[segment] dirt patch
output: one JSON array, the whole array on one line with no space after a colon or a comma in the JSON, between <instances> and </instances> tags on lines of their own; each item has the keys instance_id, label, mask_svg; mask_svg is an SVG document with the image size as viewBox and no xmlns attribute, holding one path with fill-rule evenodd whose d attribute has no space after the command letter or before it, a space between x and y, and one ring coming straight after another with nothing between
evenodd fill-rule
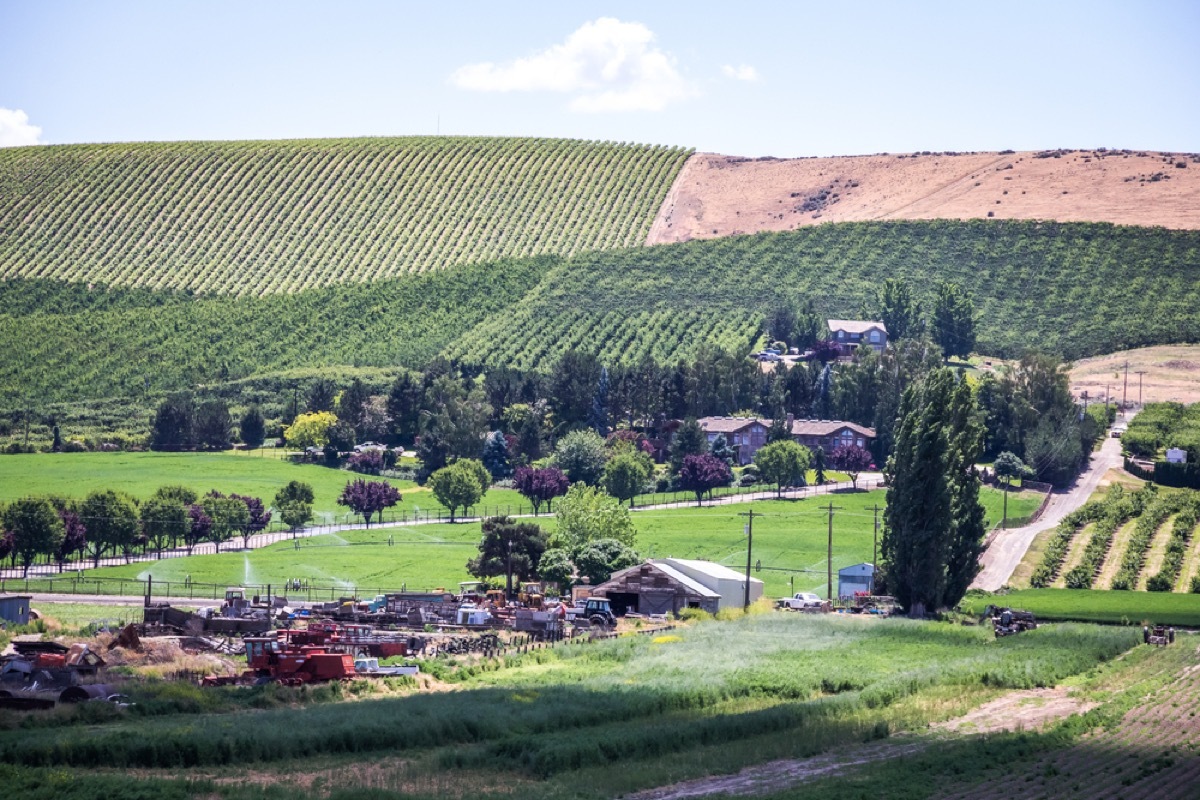
<instances>
[{"instance_id":1,"label":"dirt patch","mask_svg":"<svg viewBox=\"0 0 1200 800\"><path fill-rule=\"evenodd\" d=\"M838 774L846 768L925 750L930 742L892 741L844 749L806 759L774 761L744 769L732 775L710 777L683 782L626 796L626 800L674 800L718 794L737 796L768 794L784 790L805 782Z\"/></svg>"},{"instance_id":2,"label":"dirt patch","mask_svg":"<svg viewBox=\"0 0 1200 800\"><path fill-rule=\"evenodd\" d=\"M1171 345L1136 349L1078 361L1070 370L1071 391L1079 397L1086 391L1090 402L1120 402L1124 399L1131 403L1173 401L1188 403L1200 402L1200 345ZM1126 364L1128 364L1128 378L1126 383Z\"/></svg>"},{"instance_id":3,"label":"dirt patch","mask_svg":"<svg viewBox=\"0 0 1200 800\"><path fill-rule=\"evenodd\" d=\"M891 219L1052 219L1062 221L1091 221L1200 230L1200 156L1134 151L1057 151L1042 152L881 154L866 156L795 159L751 159L698 152L687 161L661 208L646 243L655 244L797 228L827 222Z\"/></svg>"},{"instance_id":4,"label":"dirt patch","mask_svg":"<svg viewBox=\"0 0 1200 800\"><path fill-rule=\"evenodd\" d=\"M1004 731L1029 730L1044 728L1049 724L1076 714L1084 713L1098 704L1070 696L1064 688L1052 688L1015 691L988 703L961 717L932 726L933 729L957 733L992 733Z\"/></svg>"}]
</instances>

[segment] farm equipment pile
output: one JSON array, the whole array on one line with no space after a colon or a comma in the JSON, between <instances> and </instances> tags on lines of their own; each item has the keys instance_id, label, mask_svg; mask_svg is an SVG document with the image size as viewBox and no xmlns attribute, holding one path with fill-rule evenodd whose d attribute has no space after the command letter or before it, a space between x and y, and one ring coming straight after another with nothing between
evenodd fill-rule
<instances>
[{"instance_id":1,"label":"farm equipment pile","mask_svg":"<svg viewBox=\"0 0 1200 800\"><path fill-rule=\"evenodd\" d=\"M1001 607L994 607L990 606L989 609L995 637L999 638L1035 629L1039 626L1035 617L1031 612Z\"/></svg>"}]
</instances>

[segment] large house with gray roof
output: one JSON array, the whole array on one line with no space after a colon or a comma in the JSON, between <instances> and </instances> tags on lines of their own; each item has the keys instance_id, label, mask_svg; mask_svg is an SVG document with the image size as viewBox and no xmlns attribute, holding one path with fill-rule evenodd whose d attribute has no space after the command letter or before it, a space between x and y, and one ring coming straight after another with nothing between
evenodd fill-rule
<instances>
[{"instance_id":1,"label":"large house with gray roof","mask_svg":"<svg viewBox=\"0 0 1200 800\"><path fill-rule=\"evenodd\" d=\"M878 353L882 352L886 349L888 333L884 322L828 319L829 338L839 346L841 356L853 356L858 347L864 343L868 345Z\"/></svg>"}]
</instances>

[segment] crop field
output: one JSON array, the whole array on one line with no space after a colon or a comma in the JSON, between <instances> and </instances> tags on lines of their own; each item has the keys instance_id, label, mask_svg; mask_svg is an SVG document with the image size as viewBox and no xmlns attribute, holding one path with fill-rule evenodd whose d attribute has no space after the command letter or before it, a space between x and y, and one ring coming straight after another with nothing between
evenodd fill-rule
<instances>
[{"instance_id":1,"label":"crop field","mask_svg":"<svg viewBox=\"0 0 1200 800\"><path fill-rule=\"evenodd\" d=\"M780 301L812 301L819 316L855 315L886 276L906 281L917 296L930 296L939 280L954 281L974 294L979 353L1016 358L1030 341L1045 342L1069 359L1140 345L1191 341L1200 338L1200 321L1191 309L1200 299L1200 232L1041 222L942 221L829 224L792 232L734 237L576 256L554 270L517 306L482 323L447 349L447 355L493 363L540 364L555 347L586 342L607 361L634 360L645 355L665 362L685 357L704 341L745 348L758 334L757 322ZM1027 298L1037 296L1045 302L1029 304Z\"/></svg>"},{"instance_id":2,"label":"crop field","mask_svg":"<svg viewBox=\"0 0 1200 800\"><path fill-rule=\"evenodd\" d=\"M1200 521L1200 491L1146 488L1129 491L1120 486L1114 486L1090 499L1086 504L1070 514L1033 549L1040 551L1040 562L1033 570L1028 583L1035 588L1146 590L1154 592L1188 592L1200 558L1200 541L1195 534Z\"/></svg>"},{"instance_id":3,"label":"crop field","mask_svg":"<svg viewBox=\"0 0 1200 800\"><path fill-rule=\"evenodd\" d=\"M135 396L292 370L360 366L421 368L438 353L470 363L549 369L568 346L595 351L609 364L647 356L664 363L688 356L706 344L748 351L761 335L761 319L780 302L812 300L819 315L854 316L886 275L903 279L920 295L929 295L938 280L954 280L973 292L978 316L978 351L995 356L1017 356L1030 339L1050 343L1069 359L1137 346L1200 339L1200 319L1192 312L1200 300L1200 231L1127 228L1101 224L998 221L829 224L800 231L611 251L455 267L439 273L256 297L194 297L175 292L128 290L89 291L85 286L42 280L0 280L0 348L11 355L0 364L0 405L11 410L23 402Z\"/></svg>"},{"instance_id":4,"label":"crop field","mask_svg":"<svg viewBox=\"0 0 1200 800\"><path fill-rule=\"evenodd\" d=\"M507 258L635 246L643 243L667 192L689 154L682 148L531 138L415 137L408 138L249 142L193 142L35 147L0 152L0 278L48 278L75 282L243 295L291 292L345 282L369 282L406 273Z\"/></svg>"},{"instance_id":5,"label":"crop field","mask_svg":"<svg viewBox=\"0 0 1200 800\"><path fill-rule=\"evenodd\" d=\"M988 629L931 623L759 614L731 622L693 622L666 635L626 637L590 645L564 645L462 670L448 679L456 690L377 698L353 684L345 689L309 691L269 687L209 692L181 685L132 687L134 705L126 709L67 709L50 724L15 727L13 716L0 716L0 775L15 792L44 785L69 798L113 790L118 769L125 796L246 798L399 796L466 798L597 798L612 797L782 758L799 759L842 746L852 748L893 739L915 752L948 744L922 733L928 724L953 718L1010 690L1050 686L1099 670L1138 642L1138 631L1068 624L995 641ZM351 703L333 701L350 693L359 697ZM251 706L255 713L230 713Z\"/></svg>"},{"instance_id":6,"label":"crop field","mask_svg":"<svg viewBox=\"0 0 1200 800\"><path fill-rule=\"evenodd\" d=\"M480 523L379 527L311 536L250 551L231 551L82 571L82 577L105 580L102 585L83 583L79 591L141 593L137 585L119 585L119 579L153 580L158 594L188 595L183 581L220 587L239 584L280 586L286 581L297 578L315 587L337 587L344 593L375 594L378 590L452 588L469 577L464 564L477 553ZM884 491L819 496L799 501L758 501L754 503L637 511L632 517L638 533L638 551L645 557L670 557L712 560L740 571L745 568L746 546L741 513L752 507L758 515L754 524L754 576L764 582L766 597L780 597L802 590L825 594L829 512L824 508L832 498L835 506L833 570L836 590L836 569L872 560L874 541L874 507L884 508ZM68 581L30 580L30 591L68 591ZM997 519L1001 498L992 490L983 491L989 519ZM555 527L553 514L528 520L551 531ZM1033 498L1010 500L1010 511L1035 502ZM12 582L24 591L24 582Z\"/></svg>"},{"instance_id":7,"label":"crop field","mask_svg":"<svg viewBox=\"0 0 1200 800\"><path fill-rule=\"evenodd\" d=\"M1147 622L1200 628L1200 595L1193 594L1045 588L1013 590L1005 594L969 594L959 605L966 613L981 614L988 604L1004 605L1031 611L1040 619L1111 623L1141 626Z\"/></svg>"}]
</instances>

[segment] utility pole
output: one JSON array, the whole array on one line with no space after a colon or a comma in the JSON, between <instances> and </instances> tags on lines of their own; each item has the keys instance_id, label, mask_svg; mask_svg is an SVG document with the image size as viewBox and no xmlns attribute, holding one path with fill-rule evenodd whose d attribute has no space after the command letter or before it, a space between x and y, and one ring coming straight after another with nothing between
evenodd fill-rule
<instances>
[{"instance_id":1,"label":"utility pole","mask_svg":"<svg viewBox=\"0 0 1200 800\"><path fill-rule=\"evenodd\" d=\"M746 512L739 512L739 516L747 517L748 520L744 527L747 538L747 557L745 575L744 608L748 610L751 601L750 596L752 556L752 524L754 516L762 516L762 514L755 512L752 508Z\"/></svg>"},{"instance_id":2,"label":"utility pole","mask_svg":"<svg viewBox=\"0 0 1200 800\"><path fill-rule=\"evenodd\" d=\"M1138 376L1139 381L1138 388L1139 407L1141 407L1143 402L1142 399L1142 392L1143 382L1142 377L1148 371L1144 370L1139 370L1135 372Z\"/></svg>"},{"instance_id":3,"label":"utility pole","mask_svg":"<svg viewBox=\"0 0 1200 800\"><path fill-rule=\"evenodd\" d=\"M1127 360L1124 365L1124 379L1123 388L1122 411L1127 405L1127 393L1128 383L1129 363Z\"/></svg>"},{"instance_id":4,"label":"utility pole","mask_svg":"<svg viewBox=\"0 0 1200 800\"><path fill-rule=\"evenodd\" d=\"M827 556L827 600L832 603L832 552L833 530L833 519L835 510L840 510L841 507L835 507L831 499L827 508L828 514L828 533Z\"/></svg>"},{"instance_id":5,"label":"utility pole","mask_svg":"<svg viewBox=\"0 0 1200 800\"><path fill-rule=\"evenodd\" d=\"M1105 408L1106 420L1108 419L1109 409L1110 385L1106 383L1105 390Z\"/></svg>"},{"instance_id":6,"label":"utility pole","mask_svg":"<svg viewBox=\"0 0 1200 800\"><path fill-rule=\"evenodd\" d=\"M877 503L873 505L874 519L874 533L873 556L872 565L873 569L871 579L871 594L875 595L875 589L874 585L877 568L878 539L879 533L879 521L878 517L881 510Z\"/></svg>"}]
</instances>

